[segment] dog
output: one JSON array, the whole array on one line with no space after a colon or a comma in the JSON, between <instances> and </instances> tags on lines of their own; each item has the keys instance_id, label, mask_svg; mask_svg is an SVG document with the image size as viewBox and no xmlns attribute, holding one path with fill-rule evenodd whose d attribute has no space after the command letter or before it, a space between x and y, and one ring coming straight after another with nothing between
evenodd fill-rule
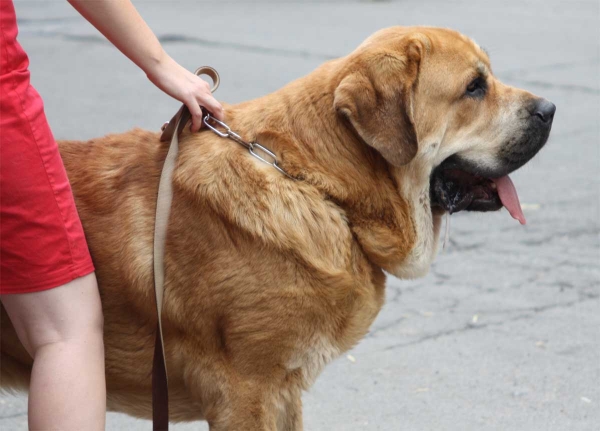
<instances>
[{"instance_id":1,"label":"dog","mask_svg":"<svg viewBox=\"0 0 600 431\"><path fill-rule=\"evenodd\" d=\"M276 153L280 165L293 179L252 157L243 147L204 128L198 133L183 132L173 180L174 194L166 245L163 319L172 421L208 420L211 431L264 430L298 431L302 429L302 392L311 386L325 365L355 345L364 337L384 302L386 272L405 279L426 275L436 252L441 219L446 212L499 210L504 205L513 217L524 223L516 191L507 175L531 159L547 142L556 106L546 100L504 84L493 75L488 56L474 41L452 30L422 27L395 27L376 32L348 56L325 63L314 72L265 97L226 108L226 123L245 139L255 141ZM156 133L138 129L85 142L64 141L59 144L96 268L105 317L106 373L109 409L144 418L151 417L151 371L156 322L152 266L153 230L158 182L167 149ZM6 314L2 309L1 377L4 388L26 389L32 361L19 342Z\"/></svg>"}]
</instances>

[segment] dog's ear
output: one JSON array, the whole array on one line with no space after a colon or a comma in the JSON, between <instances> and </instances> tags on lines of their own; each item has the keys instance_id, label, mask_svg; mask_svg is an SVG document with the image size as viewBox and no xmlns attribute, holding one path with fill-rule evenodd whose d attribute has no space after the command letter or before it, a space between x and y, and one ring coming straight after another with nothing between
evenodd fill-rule
<instances>
[{"instance_id":1,"label":"dog's ear","mask_svg":"<svg viewBox=\"0 0 600 431\"><path fill-rule=\"evenodd\" d=\"M334 106L338 114L345 116L362 140L375 149L392 165L399 166L409 163L417 153L418 147L417 136L413 119L414 89L417 80L423 49L421 41L413 39L405 42L400 52L394 51L379 52L369 58L363 58L349 75L343 78L335 91Z\"/></svg>"}]
</instances>

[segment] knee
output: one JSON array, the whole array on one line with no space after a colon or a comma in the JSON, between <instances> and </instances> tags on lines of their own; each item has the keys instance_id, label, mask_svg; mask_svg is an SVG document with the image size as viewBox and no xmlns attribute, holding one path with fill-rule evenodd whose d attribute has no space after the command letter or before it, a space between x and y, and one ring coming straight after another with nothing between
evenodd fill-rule
<instances>
[{"instance_id":1,"label":"knee","mask_svg":"<svg viewBox=\"0 0 600 431\"><path fill-rule=\"evenodd\" d=\"M32 342L34 350L45 345L58 343L77 344L92 344L101 345L103 340L104 318L99 294L94 273L74 281L69 288L71 292L64 290L61 297L53 302L53 311L40 319L44 324L35 325L35 334L31 333L33 327L31 324L29 338Z\"/></svg>"}]
</instances>

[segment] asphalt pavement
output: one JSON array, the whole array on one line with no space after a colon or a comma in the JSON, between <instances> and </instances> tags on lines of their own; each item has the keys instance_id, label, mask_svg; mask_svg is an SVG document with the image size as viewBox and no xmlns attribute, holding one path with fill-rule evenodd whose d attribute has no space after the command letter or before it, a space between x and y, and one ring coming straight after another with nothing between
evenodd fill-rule
<instances>
[{"instance_id":1,"label":"asphalt pavement","mask_svg":"<svg viewBox=\"0 0 600 431\"><path fill-rule=\"evenodd\" d=\"M449 242L426 278L410 281L389 278L386 304L367 337L357 347L328 366L304 399L305 429L310 431L363 430L479 430L600 431L600 7L598 1L519 0L483 1L420 0L341 2L276 1L268 2L138 1L133 1L173 57L190 70L205 64L218 68L222 81L216 97L231 104L264 95L307 73L326 60L347 54L377 29L394 25L432 25L454 28L470 36L490 52L494 73L506 83L525 88L556 103L557 109L550 141L535 159L512 176L519 192L528 224L521 227L505 210L491 214L458 214L452 217ZM87 139L136 127L157 130L180 105L157 90L140 71L107 42L63 0L16 1L21 43L30 55L33 83L44 98L47 115L57 139ZM25 395L0 394L0 430L27 430L27 403ZM107 430L151 430L151 423L110 412L107 419ZM205 423L173 424L173 431L208 429Z\"/></svg>"}]
</instances>

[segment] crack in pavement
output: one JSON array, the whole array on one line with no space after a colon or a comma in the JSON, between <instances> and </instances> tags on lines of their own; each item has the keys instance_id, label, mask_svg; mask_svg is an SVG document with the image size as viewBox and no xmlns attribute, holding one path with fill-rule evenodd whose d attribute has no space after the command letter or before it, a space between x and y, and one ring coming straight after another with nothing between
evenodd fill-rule
<instances>
[{"instance_id":1,"label":"crack in pavement","mask_svg":"<svg viewBox=\"0 0 600 431\"><path fill-rule=\"evenodd\" d=\"M390 328L395 326L405 320L407 318L403 316L399 318L387 323L380 326L376 327L369 331L367 335L363 338L366 338L364 339L373 338L377 333L382 332Z\"/></svg>"},{"instance_id":2,"label":"crack in pavement","mask_svg":"<svg viewBox=\"0 0 600 431\"><path fill-rule=\"evenodd\" d=\"M28 412L25 410L26 411L19 412L12 414L4 416L0 416L0 421L4 420L5 419L9 419L24 416L26 416Z\"/></svg>"},{"instance_id":3,"label":"crack in pavement","mask_svg":"<svg viewBox=\"0 0 600 431\"><path fill-rule=\"evenodd\" d=\"M163 45L182 43L214 48L228 49L241 52L319 60L326 61L341 57L336 55L317 53L305 50L294 50L233 42L224 42L178 34L166 34L156 36ZM574 84L556 84L544 81L523 79L513 76L521 73L549 69L563 69L582 65L595 64L599 62L595 60L590 62L578 63L557 63L530 69L522 69L505 72L499 75L504 79L508 79L521 84L544 88L568 91L576 91L588 94L600 94L600 89L592 87ZM32 35L44 37L55 37L77 42L85 42L108 44L105 38L92 34L87 35L66 33L58 31L30 30L25 28L24 32ZM25 25L38 22L57 23L69 21L76 18L27 19L21 20Z\"/></svg>"},{"instance_id":4,"label":"crack in pavement","mask_svg":"<svg viewBox=\"0 0 600 431\"><path fill-rule=\"evenodd\" d=\"M493 322L478 324L467 323L465 326L438 332L424 336L416 340L404 343L393 344L381 350L388 351L419 344L431 340L435 340L450 335L462 333L473 330L477 330L502 325L509 322L533 318L537 314L550 310L561 308L567 308L583 302L600 298L600 294L588 294L582 298L575 300L561 303L516 310L518 312L526 311L527 312L504 320Z\"/></svg>"},{"instance_id":5,"label":"crack in pavement","mask_svg":"<svg viewBox=\"0 0 600 431\"><path fill-rule=\"evenodd\" d=\"M519 243L528 246L537 246L549 243L558 238L563 238L576 239L582 236L589 236L596 235L600 234L600 228L594 226L590 228L586 227L578 229L573 229L561 232L554 232L548 236L536 239L528 239L519 241Z\"/></svg>"},{"instance_id":6,"label":"crack in pavement","mask_svg":"<svg viewBox=\"0 0 600 431\"><path fill-rule=\"evenodd\" d=\"M600 94L600 89L595 87L591 87L583 85L571 84L556 84L541 80L521 78L518 76L538 71L551 71L566 70L581 66L589 66L600 65L600 58L595 58L587 61L577 62L563 62L553 63L536 67L515 69L501 72L497 76L503 80L509 80L519 84L528 85L544 88L561 90L566 91L576 91L588 94Z\"/></svg>"},{"instance_id":7,"label":"crack in pavement","mask_svg":"<svg viewBox=\"0 0 600 431\"><path fill-rule=\"evenodd\" d=\"M545 81L537 80L531 80L516 78L510 78L511 81L516 83L544 88L560 90L569 91L577 91L588 94L600 94L600 89L592 87L580 85L570 84L558 84L550 83Z\"/></svg>"},{"instance_id":8,"label":"crack in pavement","mask_svg":"<svg viewBox=\"0 0 600 431\"><path fill-rule=\"evenodd\" d=\"M476 243L466 244L460 242L451 237L450 237L448 241L449 242L448 253L460 251L465 251L476 250L481 248L487 245L486 241Z\"/></svg>"},{"instance_id":9,"label":"crack in pavement","mask_svg":"<svg viewBox=\"0 0 600 431\"><path fill-rule=\"evenodd\" d=\"M247 52L252 52L271 55L279 55L306 58L311 58L323 60L330 60L340 57L332 55L316 53L304 50L290 50L279 48L272 48L259 45L252 45L233 42L223 42L174 34L167 34L159 37L160 43L187 43L218 48L223 48Z\"/></svg>"},{"instance_id":10,"label":"crack in pavement","mask_svg":"<svg viewBox=\"0 0 600 431\"><path fill-rule=\"evenodd\" d=\"M294 50L278 48L272 48L259 45L255 45L232 42L224 42L187 36L178 34L165 34L157 36L162 45L181 43L215 48L219 48L251 53L311 59L326 61L341 57L333 55L316 53L304 50ZM21 33L47 38L52 37L59 38L70 41L89 43L96 43L109 45L106 39L98 35L91 34L87 35L79 34L74 34L56 31L32 30L26 30Z\"/></svg>"},{"instance_id":11,"label":"crack in pavement","mask_svg":"<svg viewBox=\"0 0 600 431\"><path fill-rule=\"evenodd\" d=\"M70 17L65 17L43 18L21 18L17 17L17 23L20 29L23 26L45 24L56 24L72 22L81 22L81 17L77 16Z\"/></svg>"},{"instance_id":12,"label":"crack in pavement","mask_svg":"<svg viewBox=\"0 0 600 431\"><path fill-rule=\"evenodd\" d=\"M586 61L576 62L573 61L552 63L535 67L529 68L523 68L501 71L498 75L503 77L503 79L516 77L514 76L517 75L534 71L557 70L567 70L571 68L581 66L585 66L600 65L600 58L594 58Z\"/></svg>"}]
</instances>

